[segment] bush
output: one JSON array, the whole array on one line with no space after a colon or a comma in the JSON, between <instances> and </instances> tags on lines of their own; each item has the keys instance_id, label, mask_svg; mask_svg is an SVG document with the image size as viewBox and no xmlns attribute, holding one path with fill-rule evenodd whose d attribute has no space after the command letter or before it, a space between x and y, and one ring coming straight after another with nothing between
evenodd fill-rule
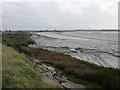
<instances>
[{"instance_id":1,"label":"bush","mask_svg":"<svg viewBox=\"0 0 120 90\"><path fill-rule=\"evenodd\" d=\"M62 53L55 52L42 49L38 48L36 48L26 47L30 44L34 43L34 41L30 39L31 34L30 34L27 32L3 32L3 43L7 45L11 46L18 50L20 52L24 53L29 56L39 59L44 61L45 63L50 64L60 70L61 70L61 72L68 76L71 76L71 78L75 77L73 81L77 81L78 83L82 81L83 84L85 84L87 83L88 85L92 83L92 84L103 87L107 88L110 87L114 88L118 88L120 84L120 70L115 69L111 68L106 68L98 66L97 65L86 62L72 57L70 55L66 55ZM9 38L10 37L12 38Z\"/></svg>"}]
</instances>

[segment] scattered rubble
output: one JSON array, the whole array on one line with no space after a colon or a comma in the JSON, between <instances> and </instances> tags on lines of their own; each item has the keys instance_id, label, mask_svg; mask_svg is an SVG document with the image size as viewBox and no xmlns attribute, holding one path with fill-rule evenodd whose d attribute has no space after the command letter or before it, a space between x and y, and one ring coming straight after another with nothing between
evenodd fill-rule
<instances>
[{"instance_id":1,"label":"scattered rubble","mask_svg":"<svg viewBox=\"0 0 120 90\"><path fill-rule=\"evenodd\" d=\"M74 83L68 80L67 77L64 76L60 73L62 72L57 71L52 67L46 65L42 62L40 60L36 60L32 58L28 58L34 63L35 68L41 73L42 73L42 75L41 80L46 83L58 86L62 88L67 88L71 90L76 88L80 88L85 89L85 85L84 87L83 85Z\"/></svg>"}]
</instances>

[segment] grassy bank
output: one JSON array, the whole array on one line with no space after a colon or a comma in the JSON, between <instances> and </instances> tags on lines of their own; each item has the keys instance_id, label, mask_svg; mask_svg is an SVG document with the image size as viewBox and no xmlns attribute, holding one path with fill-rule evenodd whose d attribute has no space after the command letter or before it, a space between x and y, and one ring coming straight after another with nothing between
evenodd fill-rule
<instances>
[{"instance_id":1,"label":"grassy bank","mask_svg":"<svg viewBox=\"0 0 120 90\"><path fill-rule=\"evenodd\" d=\"M42 82L40 76L41 78L41 74L36 70L32 67L32 62L31 64L30 60L28 60L24 54L20 54L19 52L12 48L7 46L3 45L2 50L2 88L56 88L56 86L49 85Z\"/></svg>"},{"instance_id":2,"label":"grassy bank","mask_svg":"<svg viewBox=\"0 0 120 90\"><path fill-rule=\"evenodd\" d=\"M35 42L29 38L31 34L27 32L21 32L23 31L16 32L12 31L14 32L2 32L2 43L8 46L14 47L16 49L20 52L22 52L21 49L23 46L29 46L27 45L31 44Z\"/></svg>"},{"instance_id":3,"label":"grassy bank","mask_svg":"<svg viewBox=\"0 0 120 90\"><path fill-rule=\"evenodd\" d=\"M102 87L106 88L110 87L115 88L119 87L120 83L120 70L115 69L111 68L108 68L100 67L94 64L91 64L87 62L73 58L71 56L60 53L50 51L42 49L36 48L31 48L26 46L30 44L35 42L30 39L30 34L26 32L4 32L3 35L3 43L6 45L12 46L13 47L20 52L25 53L25 54L43 61L47 64L51 65L57 68L58 69L67 76L69 77L69 79L75 82L84 84L85 85L88 87Z\"/></svg>"}]
</instances>

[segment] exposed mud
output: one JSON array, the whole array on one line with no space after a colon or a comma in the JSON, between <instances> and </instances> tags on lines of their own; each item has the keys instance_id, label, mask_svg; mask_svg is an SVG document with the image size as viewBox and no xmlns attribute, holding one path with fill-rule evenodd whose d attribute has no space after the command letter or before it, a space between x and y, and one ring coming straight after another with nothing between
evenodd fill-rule
<instances>
[{"instance_id":1,"label":"exposed mud","mask_svg":"<svg viewBox=\"0 0 120 90\"><path fill-rule=\"evenodd\" d=\"M67 54L68 54L79 59L84 60L88 62L89 62L102 66L107 67L111 67L118 68L118 60L120 57L119 53L118 52L118 42L114 41L106 40L100 40L84 38L80 38L76 37L78 38L71 36L67 37L61 33L56 32L52 32L47 34L47 32L41 34L41 33L36 32L31 34L33 34L33 36L31 37L34 41L35 39L36 44L30 45L32 47L42 48L47 49L53 51L61 52ZM57 35L55 36L49 36L51 35ZM59 36L58 38L56 37ZM112 40L114 40L113 38Z\"/></svg>"}]
</instances>

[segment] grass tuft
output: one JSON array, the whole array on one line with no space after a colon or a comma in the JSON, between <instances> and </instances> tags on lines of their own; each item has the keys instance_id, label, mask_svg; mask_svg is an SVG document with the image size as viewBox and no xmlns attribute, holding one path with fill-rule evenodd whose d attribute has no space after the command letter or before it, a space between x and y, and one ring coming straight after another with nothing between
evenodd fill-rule
<instances>
[{"instance_id":1,"label":"grass tuft","mask_svg":"<svg viewBox=\"0 0 120 90\"><path fill-rule=\"evenodd\" d=\"M31 34L30 34L27 32L3 32L3 43L6 45L12 46L13 47L20 52L24 53L29 56L36 58L40 60L43 60L44 63L48 64L53 66L59 70L65 75L68 76L69 80L82 84L87 85L85 86L94 88L93 87L114 88L119 88L120 82L120 70L118 69L111 68L107 68L99 66L74 58L69 55L66 55L62 53L55 52L42 49L38 48L34 48L28 47L26 46L28 45L35 42L30 39ZM14 56L15 58L17 57L15 56ZM30 73L28 72L27 72L25 73ZM15 37L17 38L14 38Z\"/></svg>"}]
</instances>

